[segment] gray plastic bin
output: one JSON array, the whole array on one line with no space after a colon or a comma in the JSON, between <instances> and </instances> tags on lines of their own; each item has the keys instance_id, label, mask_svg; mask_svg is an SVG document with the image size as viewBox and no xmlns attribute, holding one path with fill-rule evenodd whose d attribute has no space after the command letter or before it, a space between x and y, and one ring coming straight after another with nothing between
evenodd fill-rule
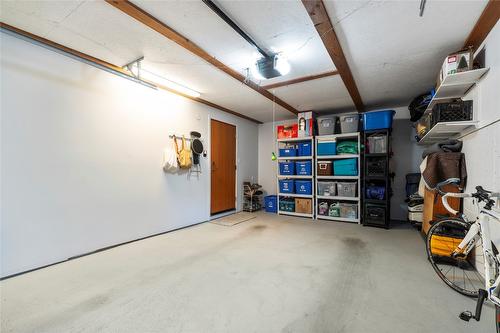
<instances>
[{"instance_id":1,"label":"gray plastic bin","mask_svg":"<svg viewBox=\"0 0 500 333\"><path fill-rule=\"evenodd\" d=\"M350 114L352 115L348 115L340 116L340 120L341 132L344 133L351 133L358 132L359 116L359 114Z\"/></svg>"},{"instance_id":2,"label":"gray plastic bin","mask_svg":"<svg viewBox=\"0 0 500 333\"><path fill-rule=\"evenodd\" d=\"M335 132L335 124L337 117L335 116L323 116L317 118L318 130L318 135L333 135Z\"/></svg>"}]
</instances>

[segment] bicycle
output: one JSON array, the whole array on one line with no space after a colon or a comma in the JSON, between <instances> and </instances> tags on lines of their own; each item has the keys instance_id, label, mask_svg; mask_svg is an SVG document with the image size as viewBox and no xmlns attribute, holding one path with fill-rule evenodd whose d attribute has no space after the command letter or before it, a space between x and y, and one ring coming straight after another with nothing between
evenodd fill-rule
<instances>
[{"instance_id":1,"label":"bicycle","mask_svg":"<svg viewBox=\"0 0 500 333\"><path fill-rule=\"evenodd\" d=\"M460 312L459 318L467 322L471 319L480 320L482 307L486 298L495 306L495 316L496 332L500 333L500 256L490 237L489 221L495 221L500 222L500 210L494 207L495 201L491 198L499 198L500 194L484 190L481 186L477 186L475 193L447 193L440 190L443 185L458 182L454 179L449 181L438 184L437 189L442 196L443 205L454 217L443 218L435 222L428 231L426 246L428 258L437 274L449 287L466 296L478 298L474 315L469 311ZM458 215L459 212L450 207L447 200L449 197L464 198L474 198L477 208L482 201L485 205L480 209L475 221L469 221L464 214Z\"/></svg>"}]
</instances>

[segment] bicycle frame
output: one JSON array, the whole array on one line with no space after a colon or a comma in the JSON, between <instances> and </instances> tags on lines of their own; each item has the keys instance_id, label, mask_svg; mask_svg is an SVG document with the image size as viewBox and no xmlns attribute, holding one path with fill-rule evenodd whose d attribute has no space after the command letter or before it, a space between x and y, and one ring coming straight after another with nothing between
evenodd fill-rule
<instances>
[{"instance_id":1,"label":"bicycle frame","mask_svg":"<svg viewBox=\"0 0 500 333\"><path fill-rule=\"evenodd\" d=\"M482 248L485 260L485 287L488 293L488 298L496 305L500 306L500 276L499 272L500 264L500 254L495 256L491 245L490 228L490 218L500 223L500 211L494 208L491 210L481 210L478 217L477 221L472 224L467 234L458 246L459 252L455 251L453 253L462 253L468 256L479 236L482 240Z\"/></svg>"}]
</instances>

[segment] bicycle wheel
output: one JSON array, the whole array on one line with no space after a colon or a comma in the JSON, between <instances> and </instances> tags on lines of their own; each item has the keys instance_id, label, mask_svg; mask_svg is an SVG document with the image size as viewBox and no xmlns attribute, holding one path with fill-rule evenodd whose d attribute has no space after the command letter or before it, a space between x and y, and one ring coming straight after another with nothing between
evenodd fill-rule
<instances>
[{"instance_id":1,"label":"bicycle wheel","mask_svg":"<svg viewBox=\"0 0 500 333\"><path fill-rule=\"evenodd\" d=\"M454 218L445 218L434 223L428 232L426 246L428 258L432 266L440 278L451 288L464 295L472 297L478 297L478 290L486 285L483 276L485 259L482 250L482 239L477 237L474 247L466 257L460 258L452 258L451 255L470 229L470 225L462 220Z\"/></svg>"},{"instance_id":2,"label":"bicycle wheel","mask_svg":"<svg viewBox=\"0 0 500 333\"><path fill-rule=\"evenodd\" d=\"M499 333L500 333L500 306L496 305L495 306L495 316L496 332Z\"/></svg>"}]
</instances>

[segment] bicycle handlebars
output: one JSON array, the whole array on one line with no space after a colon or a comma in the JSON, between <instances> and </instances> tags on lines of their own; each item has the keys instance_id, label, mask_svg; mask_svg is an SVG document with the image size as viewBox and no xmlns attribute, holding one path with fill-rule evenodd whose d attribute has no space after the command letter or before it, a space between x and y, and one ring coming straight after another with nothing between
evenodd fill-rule
<instances>
[{"instance_id":1,"label":"bicycle handlebars","mask_svg":"<svg viewBox=\"0 0 500 333\"><path fill-rule=\"evenodd\" d=\"M483 201L486 202L485 207L486 209L490 210L496 202L491 198L496 197L496 198L500 197L500 193L495 193L485 190L480 186L476 186L476 193L463 193L443 192L439 187L438 190L441 195L442 193L442 201L443 205L448 211L454 215L457 215L459 212L455 210L451 207L447 201L448 197L464 198L471 197L477 198L479 202ZM437 186L442 187L439 185L443 183L441 183Z\"/></svg>"}]
</instances>

